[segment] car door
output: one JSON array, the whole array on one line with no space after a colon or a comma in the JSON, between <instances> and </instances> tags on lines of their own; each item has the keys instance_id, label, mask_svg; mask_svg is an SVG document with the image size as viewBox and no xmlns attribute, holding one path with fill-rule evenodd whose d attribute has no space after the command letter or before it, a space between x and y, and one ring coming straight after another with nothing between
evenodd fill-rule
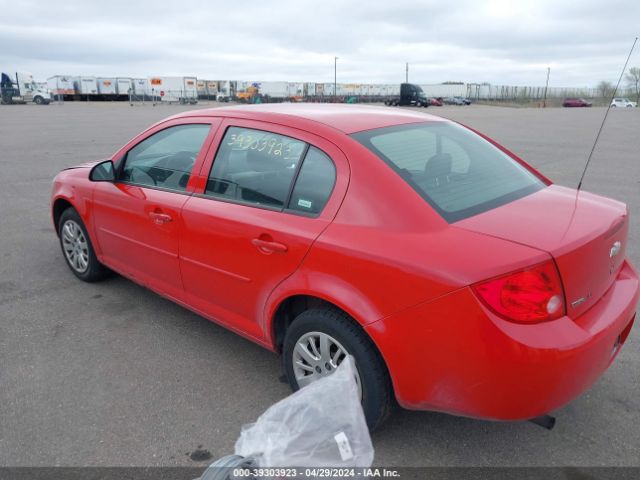
<instances>
[{"instance_id":1,"label":"car door","mask_svg":"<svg viewBox=\"0 0 640 480\"><path fill-rule=\"evenodd\" d=\"M180 262L187 303L205 315L244 335L261 340L264 334L260 321L267 298L277 285L296 270L314 241L333 219L345 194L349 173L347 160L334 144L310 133L273 124L244 120L226 120L214 141L218 146L215 156L203 165L197 191L184 205L182 217L183 227L180 244Z\"/></svg>"},{"instance_id":2,"label":"car door","mask_svg":"<svg viewBox=\"0 0 640 480\"><path fill-rule=\"evenodd\" d=\"M150 130L140 138L128 145L116 163L116 181L112 183L104 182L97 183L93 195L93 210L94 228L101 254L101 262L142 284L174 299L182 299L183 293L178 257L178 238L181 220L180 213L182 207L193 191L192 171L199 171L215 127L221 122L217 119L197 119L190 118L166 122Z\"/></svg>"}]
</instances>

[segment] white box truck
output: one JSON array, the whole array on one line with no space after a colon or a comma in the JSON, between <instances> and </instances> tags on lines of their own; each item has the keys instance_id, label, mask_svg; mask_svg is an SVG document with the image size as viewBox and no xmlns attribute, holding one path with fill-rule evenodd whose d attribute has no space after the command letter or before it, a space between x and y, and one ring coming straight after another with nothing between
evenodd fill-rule
<instances>
[{"instance_id":1,"label":"white box truck","mask_svg":"<svg viewBox=\"0 0 640 480\"><path fill-rule=\"evenodd\" d=\"M30 73L22 72L17 72L14 79L10 74L2 73L0 79L0 99L3 104L22 103L35 103L39 105L50 103L51 97L48 91L37 85Z\"/></svg>"},{"instance_id":2,"label":"white box truck","mask_svg":"<svg viewBox=\"0 0 640 480\"><path fill-rule=\"evenodd\" d=\"M150 94L155 97L157 101L170 102L189 103L193 104L197 103L198 94L197 89L197 81L196 77L158 77L149 77L149 86Z\"/></svg>"}]
</instances>

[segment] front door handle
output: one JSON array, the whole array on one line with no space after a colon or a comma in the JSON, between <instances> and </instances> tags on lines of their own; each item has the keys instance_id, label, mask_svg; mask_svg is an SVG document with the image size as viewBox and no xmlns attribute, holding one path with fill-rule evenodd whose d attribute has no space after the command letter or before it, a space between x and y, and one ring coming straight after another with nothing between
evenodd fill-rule
<instances>
[{"instance_id":1,"label":"front door handle","mask_svg":"<svg viewBox=\"0 0 640 480\"><path fill-rule=\"evenodd\" d=\"M258 238L255 238L250 241L256 247L263 253L283 253L287 252L288 248L287 246L281 243L262 239Z\"/></svg>"},{"instance_id":2,"label":"front door handle","mask_svg":"<svg viewBox=\"0 0 640 480\"><path fill-rule=\"evenodd\" d=\"M151 212L150 211L149 216L154 223L158 225L161 225L172 221L172 217L169 215L164 213L156 212Z\"/></svg>"}]
</instances>

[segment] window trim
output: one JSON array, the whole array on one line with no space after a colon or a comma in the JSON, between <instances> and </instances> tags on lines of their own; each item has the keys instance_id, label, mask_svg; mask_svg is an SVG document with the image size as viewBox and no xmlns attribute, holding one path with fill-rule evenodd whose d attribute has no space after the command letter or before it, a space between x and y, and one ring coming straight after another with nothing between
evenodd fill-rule
<instances>
[{"instance_id":1,"label":"window trim","mask_svg":"<svg viewBox=\"0 0 640 480\"><path fill-rule=\"evenodd\" d=\"M214 124L201 121L196 122L180 123L166 125L165 127L155 130L130 147L127 151L120 155L118 159L112 161L116 166L115 170L116 176L114 183L119 184L134 186L175 193L183 193L189 195L193 193L186 190L180 190L156 185L152 185L137 183L120 179L125 167L128 155L132 150L147 140L162 132L172 128L182 127L196 125L204 125L210 127L196 156L196 160L189 174L187 183L199 173L194 170L198 163L197 160L204 152L205 146L208 150L207 140L211 135L214 129Z\"/></svg>"},{"instance_id":2,"label":"window trim","mask_svg":"<svg viewBox=\"0 0 640 480\"><path fill-rule=\"evenodd\" d=\"M305 140L291 136L290 134L280 133L270 130L248 126L239 125L228 123L223 129L212 159L209 171L204 173L205 184L202 192L192 194L197 197L265 210L289 214L311 218L319 218L329 202L337 184L338 173L336 164L332 157L321 148ZM301 154L300 159L293 176L287 194L286 199L282 207L275 207L237 199L228 198L207 193L207 185L220 150L222 148L224 140L230 128L238 128L248 130L252 130L287 137L306 144ZM311 147L313 147L317 149L329 158L333 165L335 175L332 187L326 202L318 213L310 213L292 209L288 207L301 170Z\"/></svg>"}]
</instances>

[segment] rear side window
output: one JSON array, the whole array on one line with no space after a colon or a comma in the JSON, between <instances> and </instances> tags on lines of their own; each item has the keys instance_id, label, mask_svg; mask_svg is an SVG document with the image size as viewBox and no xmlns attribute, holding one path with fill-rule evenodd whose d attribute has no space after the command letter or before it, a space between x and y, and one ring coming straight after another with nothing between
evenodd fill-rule
<instances>
[{"instance_id":1,"label":"rear side window","mask_svg":"<svg viewBox=\"0 0 640 480\"><path fill-rule=\"evenodd\" d=\"M314 214L320 213L327 201L333 189L335 182L336 174L333 162L325 153L314 147L310 147L302 165L293 190L289 204L289 209L302 212Z\"/></svg>"},{"instance_id":2,"label":"rear side window","mask_svg":"<svg viewBox=\"0 0 640 480\"><path fill-rule=\"evenodd\" d=\"M544 188L544 182L531 172L480 136L457 124L441 122L390 127L357 133L352 136L372 151L390 166L448 222L454 222L500 206Z\"/></svg>"},{"instance_id":3,"label":"rear side window","mask_svg":"<svg viewBox=\"0 0 640 480\"><path fill-rule=\"evenodd\" d=\"M145 139L130 150L126 155L119 180L145 186L154 186L182 191L186 188L192 168L210 129L210 125L204 124L191 124L171 127L160 131Z\"/></svg>"},{"instance_id":4,"label":"rear side window","mask_svg":"<svg viewBox=\"0 0 640 480\"><path fill-rule=\"evenodd\" d=\"M307 143L292 138L271 132L235 127L229 127L218 150L207 184L206 194L233 200L282 209L287 203L291 185L301 160L307 148Z\"/></svg>"}]
</instances>

